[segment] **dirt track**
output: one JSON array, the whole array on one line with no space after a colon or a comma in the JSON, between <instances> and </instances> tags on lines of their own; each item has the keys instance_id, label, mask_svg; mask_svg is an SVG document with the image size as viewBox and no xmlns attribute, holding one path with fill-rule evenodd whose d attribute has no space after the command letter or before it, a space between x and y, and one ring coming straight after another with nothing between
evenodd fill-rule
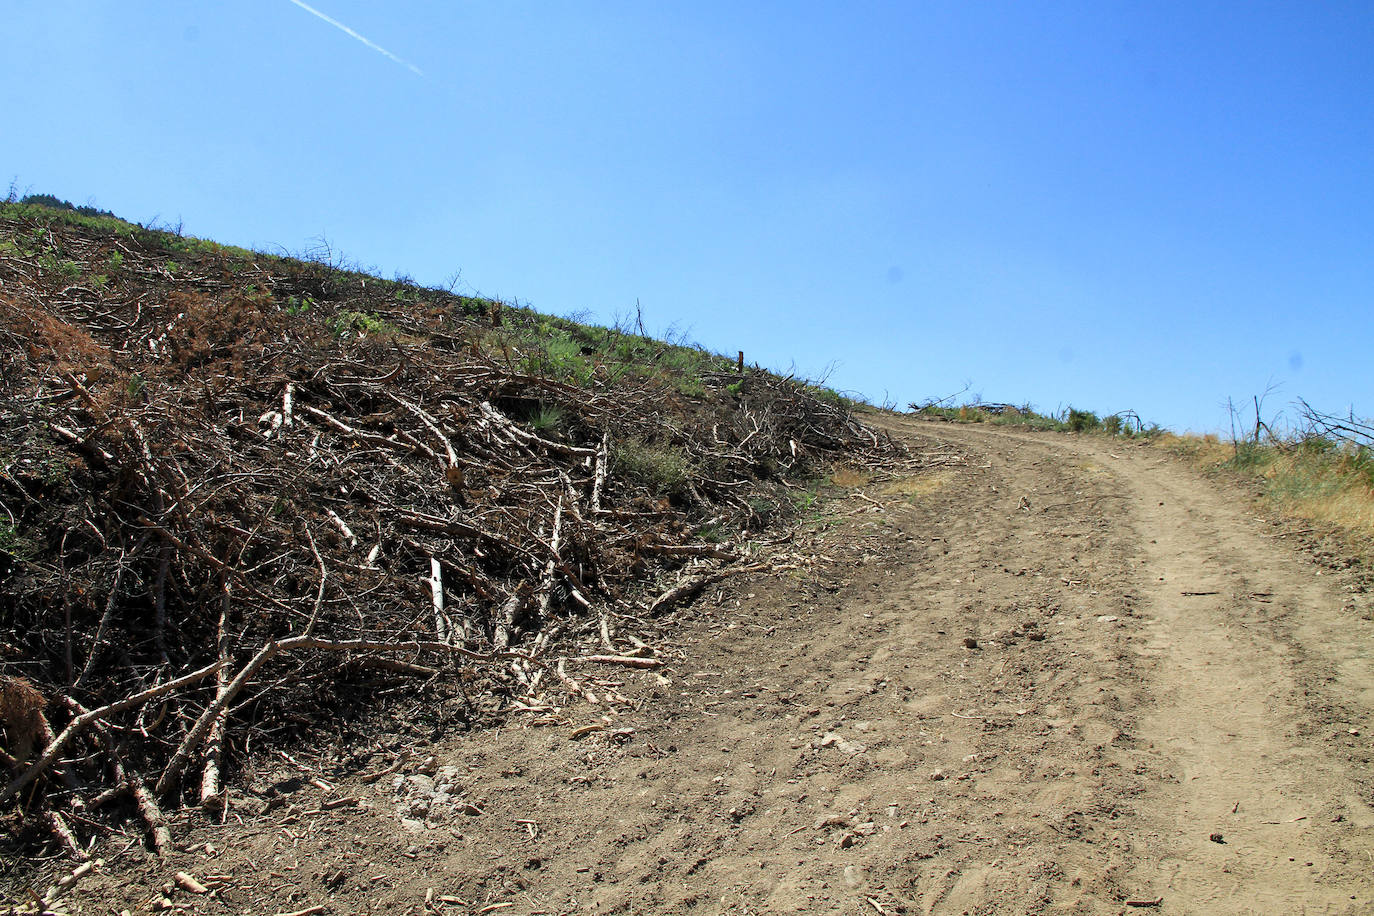
<instances>
[{"instance_id":1,"label":"dirt track","mask_svg":"<svg viewBox=\"0 0 1374 916\"><path fill-rule=\"evenodd\" d=\"M225 827L198 827L170 862L118 860L71 902L71 912L144 906L176 869L226 876L214 900L174 893L197 913L290 911L324 903L330 912L699 913L1374 913L1374 769L1370 765L1374 671L1369 597L1303 557L1248 511L1246 501L1152 451L1125 443L891 419L920 451L962 452L966 463L906 481L880 482L825 508L825 519L791 549L831 559L782 579L737 582L682 614L664 633L665 673L577 669L593 690L615 689L637 704L601 731L573 741L572 727L599 721L596 707L568 708L547 728L532 714L497 733L449 736L416 751L396 774L368 784L318 763L332 793L301 779L279 784L273 810L245 797ZM284 763L259 784L303 776ZM356 797L362 804L325 809L329 798ZM380 769L386 752L353 769Z\"/></svg>"}]
</instances>

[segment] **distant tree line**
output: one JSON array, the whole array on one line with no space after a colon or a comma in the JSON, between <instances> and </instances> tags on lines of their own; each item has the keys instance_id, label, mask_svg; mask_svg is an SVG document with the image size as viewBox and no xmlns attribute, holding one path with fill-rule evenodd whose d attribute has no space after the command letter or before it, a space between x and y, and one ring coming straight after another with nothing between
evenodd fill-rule
<instances>
[{"instance_id":1,"label":"distant tree line","mask_svg":"<svg viewBox=\"0 0 1374 916\"><path fill-rule=\"evenodd\" d=\"M33 194L22 197L21 203L39 205L54 209L69 210L85 216L118 218L112 212L87 205L77 205L49 194Z\"/></svg>"}]
</instances>

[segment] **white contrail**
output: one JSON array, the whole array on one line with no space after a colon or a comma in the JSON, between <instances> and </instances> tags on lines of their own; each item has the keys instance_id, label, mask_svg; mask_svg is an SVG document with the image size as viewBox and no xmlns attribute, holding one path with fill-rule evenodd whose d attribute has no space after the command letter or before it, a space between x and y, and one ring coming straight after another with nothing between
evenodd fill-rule
<instances>
[{"instance_id":1,"label":"white contrail","mask_svg":"<svg viewBox=\"0 0 1374 916\"><path fill-rule=\"evenodd\" d=\"M300 0L288 0L293 4L333 26L397 63L406 67L418 75L424 76L419 68L382 47L376 44L347 26Z\"/></svg>"}]
</instances>

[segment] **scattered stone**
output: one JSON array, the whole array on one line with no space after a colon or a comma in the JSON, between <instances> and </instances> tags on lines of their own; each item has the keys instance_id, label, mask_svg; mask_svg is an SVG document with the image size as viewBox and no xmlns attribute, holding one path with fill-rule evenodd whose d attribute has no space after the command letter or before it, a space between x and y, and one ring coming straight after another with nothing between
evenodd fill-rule
<instances>
[{"instance_id":1,"label":"scattered stone","mask_svg":"<svg viewBox=\"0 0 1374 916\"><path fill-rule=\"evenodd\" d=\"M860 743L848 741L836 733L832 732L826 734L819 742L819 747L834 747L842 753L853 755L861 754L866 750L866 746Z\"/></svg>"},{"instance_id":2,"label":"scattered stone","mask_svg":"<svg viewBox=\"0 0 1374 916\"><path fill-rule=\"evenodd\" d=\"M963 644L967 649L974 650L979 649L979 644L977 639L971 636L963 638Z\"/></svg>"},{"instance_id":3,"label":"scattered stone","mask_svg":"<svg viewBox=\"0 0 1374 916\"><path fill-rule=\"evenodd\" d=\"M1221 844L1225 844L1226 842L1222 833L1214 832L1209 835L1209 840L1214 843Z\"/></svg>"},{"instance_id":4,"label":"scattered stone","mask_svg":"<svg viewBox=\"0 0 1374 916\"><path fill-rule=\"evenodd\" d=\"M457 800L462 788L458 784L460 768L453 766L438 766L427 760L423 772L395 776L392 781L397 814L404 824L407 819L421 824L444 821L456 813L472 816L479 816L483 812L473 804ZM407 824L407 829L415 829Z\"/></svg>"}]
</instances>

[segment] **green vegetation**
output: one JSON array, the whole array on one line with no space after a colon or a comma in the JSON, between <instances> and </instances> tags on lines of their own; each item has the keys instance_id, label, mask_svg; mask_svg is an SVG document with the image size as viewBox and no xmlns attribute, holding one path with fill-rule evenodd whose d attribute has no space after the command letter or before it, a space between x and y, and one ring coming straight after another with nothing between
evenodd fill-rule
<instances>
[{"instance_id":1,"label":"green vegetation","mask_svg":"<svg viewBox=\"0 0 1374 916\"><path fill-rule=\"evenodd\" d=\"M917 417L963 423L976 423L1061 432L1091 433L1130 438L1155 438L1165 431L1156 424L1145 425L1134 411L1117 412L1103 417L1092 411L1078 409L1071 406L1054 415L1041 414L1028 404L1018 405L975 402L959 406L946 406L939 403L914 404L908 405Z\"/></svg>"},{"instance_id":2,"label":"green vegetation","mask_svg":"<svg viewBox=\"0 0 1374 916\"><path fill-rule=\"evenodd\" d=\"M14 555L18 542L18 534L13 524L7 521L0 521L0 551Z\"/></svg>"},{"instance_id":3,"label":"green vegetation","mask_svg":"<svg viewBox=\"0 0 1374 916\"><path fill-rule=\"evenodd\" d=\"M116 218L112 212L96 208L92 206L79 206L51 195L43 194L25 196L21 203L46 207L51 209L69 211L80 216L91 218Z\"/></svg>"},{"instance_id":4,"label":"green vegetation","mask_svg":"<svg viewBox=\"0 0 1374 916\"><path fill-rule=\"evenodd\" d=\"M287 314L295 316L302 315L309 311L315 303L308 295L299 297L295 296L289 296L286 301L285 310Z\"/></svg>"},{"instance_id":5,"label":"green vegetation","mask_svg":"<svg viewBox=\"0 0 1374 916\"><path fill-rule=\"evenodd\" d=\"M352 332L356 332L378 336L388 336L395 333L395 328L382 319L375 315L357 311L343 310L327 321L327 325L337 336L342 336ZM287 312L290 313L290 305Z\"/></svg>"},{"instance_id":6,"label":"green vegetation","mask_svg":"<svg viewBox=\"0 0 1374 916\"><path fill-rule=\"evenodd\" d=\"M564 426L566 419L563 411L555 405L541 404L529 420L531 428L540 435L546 435L557 431Z\"/></svg>"}]
</instances>

